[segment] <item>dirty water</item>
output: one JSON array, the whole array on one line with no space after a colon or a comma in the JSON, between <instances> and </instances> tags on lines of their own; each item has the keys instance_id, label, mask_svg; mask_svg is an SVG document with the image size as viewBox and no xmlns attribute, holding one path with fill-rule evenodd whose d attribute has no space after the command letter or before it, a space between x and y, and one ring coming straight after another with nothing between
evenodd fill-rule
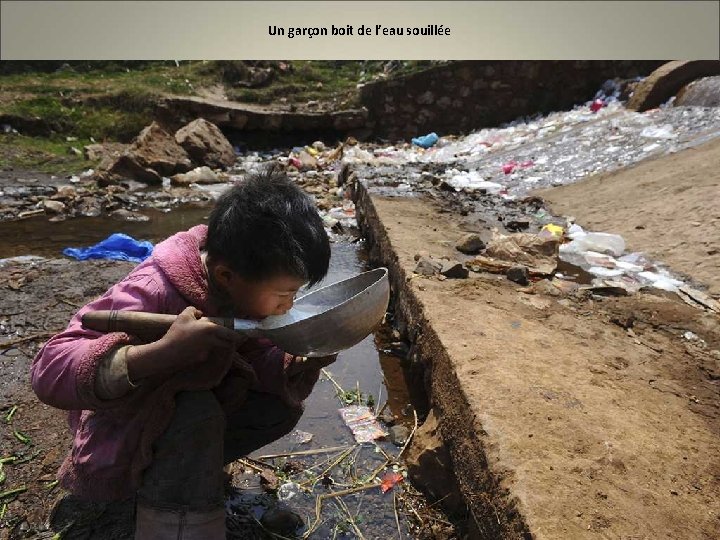
<instances>
[{"instance_id":1,"label":"dirty water","mask_svg":"<svg viewBox=\"0 0 720 540\"><path fill-rule=\"evenodd\" d=\"M376 473L373 482L378 482L393 468L385 465L387 456L396 456L401 449L386 439L373 444L357 445L350 430L342 421L339 409L357 401L358 397L374 411L379 411L385 403L397 423L413 429L414 419L401 358L392 353L380 335L392 339L391 329L385 329L340 354L336 362L329 367L306 402L306 411L293 433L256 452L253 457L332 447L342 448L332 453L293 457L286 456L265 460L278 468L288 464L317 473L339 458L346 456L318 480L304 472L282 479L309 483L309 493L286 494L283 503L301 515L306 525L301 534L314 522L317 495L348 488ZM44 218L0 223L0 259L29 256L59 259L64 248L90 246L116 232L123 232L136 238L157 242L176 232L206 221L209 207L190 207L167 213L149 211L150 221L142 223L119 222L106 218L81 218L49 224ZM385 494L381 494L379 485L339 499L329 500L323 505L320 522L310 538L346 537L346 533L356 536L351 527L357 527L365 538L387 538L398 534L398 526L406 536L412 527L394 499L404 490L401 483ZM325 280L313 288L321 287L367 270L362 242L334 239L329 273ZM243 506L242 497L229 502L230 513Z\"/></svg>"}]
</instances>

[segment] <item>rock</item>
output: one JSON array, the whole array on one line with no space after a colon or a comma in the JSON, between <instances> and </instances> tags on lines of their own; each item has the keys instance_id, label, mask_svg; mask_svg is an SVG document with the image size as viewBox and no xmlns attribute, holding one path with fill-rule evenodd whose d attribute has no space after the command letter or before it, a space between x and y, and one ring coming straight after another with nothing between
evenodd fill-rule
<instances>
[{"instance_id":1,"label":"rock","mask_svg":"<svg viewBox=\"0 0 720 540\"><path fill-rule=\"evenodd\" d=\"M674 61L666 63L654 71L645 79L639 82L627 103L626 108L641 112L657 107L673 96L687 84L696 79L706 76L720 75L720 63L716 60L697 60L693 61Z\"/></svg>"},{"instance_id":2,"label":"rock","mask_svg":"<svg viewBox=\"0 0 720 540\"><path fill-rule=\"evenodd\" d=\"M706 77L692 82L678 92L676 101L674 103L675 106L720 107L720 77L716 76L714 77Z\"/></svg>"},{"instance_id":3,"label":"rock","mask_svg":"<svg viewBox=\"0 0 720 540\"><path fill-rule=\"evenodd\" d=\"M408 475L414 484L423 486L432 498L438 500L443 499L443 506L449 509L459 509L463 507L463 502L454 476L449 453L440 436L439 424L434 409L431 409L425 422L418 428L408 449L407 458Z\"/></svg>"},{"instance_id":4,"label":"rock","mask_svg":"<svg viewBox=\"0 0 720 540\"><path fill-rule=\"evenodd\" d=\"M149 217L143 214L137 212L133 212L126 209L119 209L110 213L110 216L114 219L130 222L144 222L151 221Z\"/></svg>"},{"instance_id":5,"label":"rock","mask_svg":"<svg viewBox=\"0 0 720 540\"><path fill-rule=\"evenodd\" d=\"M465 254L474 255L479 253L487 246L479 235L474 233L472 234L468 234L461 238L456 245L457 250Z\"/></svg>"},{"instance_id":6,"label":"rock","mask_svg":"<svg viewBox=\"0 0 720 540\"><path fill-rule=\"evenodd\" d=\"M101 215L101 206L100 201L92 197L83 197L80 201L76 208L77 212L81 215L85 217L96 217Z\"/></svg>"},{"instance_id":7,"label":"rock","mask_svg":"<svg viewBox=\"0 0 720 540\"><path fill-rule=\"evenodd\" d=\"M394 425L389 430L389 438L392 443L398 447L402 447L408 439L410 433L409 429L405 426L401 425Z\"/></svg>"},{"instance_id":8,"label":"rock","mask_svg":"<svg viewBox=\"0 0 720 540\"><path fill-rule=\"evenodd\" d=\"M287 536L291 535L304 525L302 518L296 513L286 509L276 507L267 510L263 515L260 521L264 527L276 535Z\"/></svg>"},{"instance_id":9,"label":"rock","mask_svg":"<svg viewBox=\"0 0 720 540\"><path fill-rule=\"evenodd\" d=\"M53 199L58 200L71 200L77 196L77 192L75 187L68 185L58 187L57 193L53 197Z\"/></svg>"},{"instance_id":10,"label":"rock","mask_svg":"<svg viewBox=\"0 0 720 540\"><path fill-rule=\"evenodd\" d=\"M208 167L202 166L183 174L173 175L170 179L172 185L179 186L186 186L193 183L200 184L210 184L227 182L228 178L226 175L217 173Z\"/></svg>"},{"instance_id":11,"label":"rock","mask_svg":"<svg viewBox=\"0 0 720 540\"><path fill-rule=\"evenodd\" d=\"M382 422L389 426L393 426L395 424L396 420L395 416L392 412L389 407L385 407L385 408L379 418Z\"/></svg>"},{"instance_id":12,"label":"rock","mask_svg":"<svg viewBox=\"0 0 720 540\"><path fill-rule=\"evenodd\" d=\"M530 223L528 220L512 220L506 223L506 228L510 231L517 232L529 229Z\"/></svg>"},{"instance_id":13,"label":"rock","mask_svg":"<svg viewBox=\"0 0 720 540\"><path fill-rule=\"evenodd\" d=\"M421 250L414 255L414 260L415 262L419 261L423 257L427 258L431 258L429 251Z\"/></svg>"},{"instance_id":14,"label":"rock","mask_svg":"<svg viewBox=\"0 0 720 540\"><path fill-rule=\"evenodd\" d=\"M192 167L192 163L186 151L178 144L173 136L167 133L158 123L155 122L143 129L130 146L106 170L113 174L138 180L153 184L161 184L163 177L189 171Z\"/></svg>"},{"instance_id":15,"label":"rock","mask_svg":"<svg viewBox=\"0 0 720 540\"><path fill-rule=\"evenodd\" d=\"M75 147L70 147L68 151L68 154L78 156L82 156L83 154L83 152L77 148Z\"/></svg>"},{"instance_id":16,"label":"rock","mask_svg":"<svg viewBox=\"0 0 720 540\"><path fill-rule=\"evenodd\" d=\"M188 124L176 132L175 140L187 153L195 164L218 169L225 169L231 167L236 161L235 153L231 144L216 125L202 118L200 118Z\"/></svg>"},{"instance_id":17,"label":"rock","mask_svg":"<svg viewBox=\"0 0 720 540\"><path fill-rule=\"evenodd\" d=\"M423 275L427 276L431 276L439 272L442 268L442 264L428 257L422 256L417 262L414 272Z\"/></svg>"},{"instance_id":18,"label":"rock","mask_svg":"<svg viewBox=\"0 0 720 540\"><path fill-rule=\"evenodd\" d=\"M468 269L464 267L462 263L452 260L454 261L447 261L443 262L440 270L440 274L450 279L464 279L468 277L469 273Z\"/></svg>"},{"instance_id":19,"label":"rock","mask_svg":"<svg viewBox=\"0 0 720 540\"><path fill-rule=\"evenodd\" d=\"M514 266L508 270L506 276L511 281L519 284L525 286L529 284L529 273L527 267L523 266Z\"/></svg>"},{"instance_id":20,"label":"rock","mask_svg":"<svg viewBox=\"0 0 720 540\"><path fill-rule=\"evenodd\" d=\"M46 213L51 214L60 214L64 212L66 208L65 204L59 201L47 199L42 202L42 203Z\"/></svg>"}]
</instances>

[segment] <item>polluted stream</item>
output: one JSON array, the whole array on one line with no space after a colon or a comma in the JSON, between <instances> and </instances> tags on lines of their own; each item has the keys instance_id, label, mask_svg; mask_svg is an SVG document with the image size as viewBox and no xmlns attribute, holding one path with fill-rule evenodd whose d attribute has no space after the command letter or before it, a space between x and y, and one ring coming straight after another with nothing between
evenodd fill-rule
<instances>
[{"instance_id":1,"label":"polluted stream","mask_svg":"<svg viewBox=\"0 0 720 540\"><path fill-rule=\"evenodd\" d=\"M426 515L425 522L441 522L446 538L455 537L455 528L437 508L428 509L429 504L409 483L401 454L417 422L406 383L402 357L404 347L386 324L355 346L340 353L336 362L326 368L305 404L305 412L293 432L231 466L234 490L227 501L229 538L271 538L264 525L288 537L327 538L354 538L427 537L418 528ZM169 212L145 212L151 219L146 222L118 222L105 217L72 219L54 223L36 218L2 223L3 240L0 244L0 259L18 258L32 265L32 257L59 259L65 247L89 247L117 231L155 243L174 233L206 221L210 207L185 207ZM362 240L331 234L332 252L329 272L324 281L313 288L325 286L368 270ZM270 525L268 521L276 508L288 508L300 516L305 524L292 531L284 523ZM370 421L376 415L386 421ZM363 436L374 440L362 443ZM359 434L357 441L350 426Z\"/></svg>"}]
</instances>

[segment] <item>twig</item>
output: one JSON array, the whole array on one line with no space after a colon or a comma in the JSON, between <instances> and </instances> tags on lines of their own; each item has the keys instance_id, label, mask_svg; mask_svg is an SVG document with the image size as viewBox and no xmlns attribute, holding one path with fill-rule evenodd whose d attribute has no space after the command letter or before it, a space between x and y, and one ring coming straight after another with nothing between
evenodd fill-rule
<instances>
[{"instance_id":1,"label":"twig","mask_svg":"<svg viewBox=\"0 0 720 540\"><path fill-rule=\"evenodd\" d=\"M13 497L26 491L27 491L27 487L25 486L21 486L17 488L16 488L0 493L0 500L2 500L8 498Z\"/></svg>"},{"instance_id":2,"label":"twig","mask_svg":"<svg viewBox=\"0 0 720 540\"><path fill-rule=\"evenodd\" d=\"M251 462L249 458L242 458L237 460L243 465L257 472L264 472L270 469L274 469L269 465L260 466Z\"/></svg>"},{"instance_id":3,"label":"twig","mask_svg":"<svg viewBox=\"0 0 720 540\"><path fill-rule=\"evenodd\" d=\"M398 532L398 536L400 540L402 540L402 535L400 526L398 513L397 508L397 492L393 492L393 499L394 513Z\"/></svg>"},{"instance_id":4,"label":"twig","mask_svg":"<svg viewBox=\"0 0 720 540\"><path fill-rule=\"evenodd\" d=\"M319 526L321 513L322 502L325 500L355 493L365 490L378 487L376 483L372 483L361 486L340 491L319 495L316 499L316 517L315 521L309 529L304 533L302 538L305 539L309 537L317 528Z\"/></svg>"},{"instance_id":5,"label":"twig","mask_svg":"<svg viewBox=\"0 0 720 540\"><path fill-rule=\"evenodd\" d=\"M365 538L355 522L355 520L347 506L341 498L336 501L338 504L348 516L348 520L353 529L360 540L365 540Z\"/></svg>"},{"instance_id":6,"label":"twig","mask_svg":"<svg viewBox=\"0 0 720 540\"><path fill-rule=\"evenodd\" d=\"M381 384L378 391L378 396L374 414L376 418L377 418L379 414L382 391L383 385ZM385 406L386 405L383 405L383 410Z\"/></svg>"},{"instance_id":7,"label":"twig","mask_svg":"<svg viewBox=\"0 0 720 540\"><path fill-rule=\"evenodd\" d=\"M338 447L331 447L315 449L284 453L274 454L260 456L255 460L261 460L278 458L283 457L293 457L313 455L318 454L329 453L346 450L354 447L343 446Z\"/></svg>"},{"instance_id":8,"label":"twig","mask_svg":"<svg viewBox=\"0 0 720 540\"><path fill-rule=\"evenodd\" d=\"M345 392L343 388L339 385L328 371L324 368L322 368L321 371L325 377L327 377L335 387L338 392L343 393Z\"/></svg>"},{"instance_id":9,"label":"twig","mask_svg":"<svg viewBox=\"0 0 720 540\"><path fill-rule=\"evenodd\" d=\"M34 334L29 336L25 336L21 338L14 339L0 344L0 350L9 348L17 344L25 342L54 336L58 332L41 332L43 333Z\"/></svg>"},{"instance_id":10,"label":"twig","mask_svg":"<svg viewBox=\"0 0 720 540\"><path fill-rule=\"evenodd\" d=\"M384 470L391 462L391 460L386 460L386 461L373 471L373 472L366 480L366 482L372 482L382 470Z\"/></svg>"},{"instance_id":11,"label":"twig","mask_svg":"<svg viewBox=\"0 0 720 540\"><path fill-rule=\"evenodd\" d=\"M352 452L355 447L349 447L346 451L342 452L336 460L335 460L327 467L321 472L320 472L312 483L311 490L315 486L320 478L330 471L336 466L340 463ZM302 486L310 482L309 480L300 484Z\"/></svg>"},{"instance_id":12,"label":"twig","mask_svg":"<svg viewBox=\"0 0 720 540\"><path fill-rule=\"evenodd\" d=\"M413 407L414 422L414 426L405 443L396 458L399 461L403 454L406 450L410 443L418 427L418 419L417 414L415 409Z\"/></svg>"}]
</instances>

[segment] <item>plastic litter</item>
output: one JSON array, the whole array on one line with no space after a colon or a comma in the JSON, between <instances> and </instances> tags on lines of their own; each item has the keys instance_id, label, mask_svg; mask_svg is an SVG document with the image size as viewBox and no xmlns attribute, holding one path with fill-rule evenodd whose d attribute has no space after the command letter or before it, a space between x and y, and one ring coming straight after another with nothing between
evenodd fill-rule
<instances>
[{"instance_id":1,"label":"plastic litter","mask_svg":"<svg viewBox=\"0 0 720 540\"><path fill-rule=\"evenodd\" d=\"M621 236L614 234L593 232L587 233L574 232L572 236L573 240L569 243L563 245L559 248L561 253L580 253L590 251L595 251L601 253L607 253L617 257L622 255L625 249L625 241Z\"/></svg>"},{"instance_id":2,"label":"plastic litter","mask_svg":"<svg viewBox=\"0 0 720 540\"><path fill-rule=\"evenodd\" d=\"M401 474L394 472L387 472L383 477L381 481L381 490L383 494L389 491L398 483L403 482L404 478Z\"/></svg>"},{"instance_id":3,"label":"plastic litter","mask_svg":"<svg viewBox=\"0 0 720 540\"><path fill-rule=\"evenodd\" d=\"M438 135L434 132L433 132L426 135L414 138L410 141L415 145L419 146L426 149L432 147L437 143L439 139Z\"/></svg>"},{"instance_id":4,"label":"plastic litter","mask_svg":"<svg viewBox=\"0 0 720 540\"><path fill-rule=\"evenodd\" d=\"M598 112L601 109L605 106L605 102L601 99L596 99L591 103L590 108L590 110L594 113Z\"/></svg>"},{"instance_id":5,"label":"plastic litter","mask_svg":"<svg viewBox=\"0 0 720 540\"><path fill-rule=\"evenodd\" d=\"M305 444L311 441L314 435L311 433L295 429L297 430L292 431L289 435L290 440L295 444Z\"/></svg>"},{"instance_id":6,"label":"plastic litter","mask_svg":"<svg viewBox=\"0 0 720 540\"><path fill-rule=\"evenodd\" d=\"M153 250L153 244L148 241L140 241L122 233L114 233L104 240L90 247L84 248L65 248L62 253L67 256L80 260L99 259L120 260L140 263L151 255Z\"/></svg>"},{"instance_id":7,"label":"plastic litter","mask_svg":"<svg viewBox=\"0 0 720 540\"><path fill-rule=\"evenodd\" d=\"M345 424L351 429L357 443L367 443L388 436L387 432L383 430L372 411L366 406L353 405L338 410Z\"/></svg>"},{"instance_id":8,"label":"plastic litter","mask_svg":"<svg viewBox=\"0 0 720 540\"><path fill-rule=\"evenodd\" d=\"M288 482L283 484L278 488L277 494L279 501L288 501L301 494L302 490L300 486L296 483L292 482Z\"/></svg>"}]
</instances>

